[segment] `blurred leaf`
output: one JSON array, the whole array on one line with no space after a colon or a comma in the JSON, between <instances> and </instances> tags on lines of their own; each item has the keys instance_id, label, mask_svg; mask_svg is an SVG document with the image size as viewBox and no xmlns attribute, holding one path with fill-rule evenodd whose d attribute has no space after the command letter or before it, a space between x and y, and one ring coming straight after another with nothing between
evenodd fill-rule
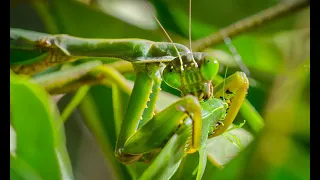
<instances>
[{"instance_id":1,"label":"blurred leaf","mask_svg":"<svg viewBox=\"0 0 320 180\"><path fill-rule=\"evenodd\" d=\"M177 170L175 174L172 178L173 179L182 179L187 180L196 179L197 172L198 168L199 160L199 153L195 153L191 154L188 154L182 161L180 165L178 170Z\"/></svg>"},{"instance_id":2,"label":"blurred leaf","mask_svg":"<svg viewBox=\"0 0 320 180\"><path fill-rule=\"evenodd\" d=\"M271 37L260 38L253 36L246 35L242 35L232 39L232 43L235 47L241 58L243 62L250 70L254 69L254 71L267 73L270 74L278 74L279 66L281 62L281 58L276 46L265 40ZM220 45L219 48L227 52L230 52L226 45Z\"/></svg>"},{"instance_id":3,"label":"blurred leaf","mask_svg":"<svg viewBox=\"0 0 320 180\"><path fill-rule=\"evenodd\" d=\"M10 179L17 180L39 180L43 179L41 177L36 170L35 170L28 164L24 161L23 162L22 158L16 157L12 154L10 152Z\"/></svg>"},{"instance_id":4,"label":"blurred leaf","mask_svg":"<svg viewBox=\"0 0 320 180\"><path fill-rule=\"evenodd\" d=\"M250 144L249 147L245 148L240 154L233 159L224 167L223 168L218 166L218 167L213 164L217 164L211 160L212 164L208 162L206 168L205 172L203 176L203 180L222 179L241 179L240 176L247 162L245 157L246 157L252 153L251 148L252 144Z\"/></svg>"},{"instance_id":5,"label":"blurred leaf","mask_svg":"<svg viewBox=\"0 0 320 180\"><path fill-rule=\"evenodd\" d=\"M16 133L14 129L12 127L10 123L10 153L15 154L16 148Z\"/></svg>"},{"instance_id":6,"label":"blurred leaf","mask_svg":"<svg viewBox=\"0 0 320 180\"><path fill-rule=\"evenodd\" d=\"M262 176L268 179L280 178L297 179L309 179L310 160L309 143L308 145L310 128L307 124L310 122L310 110L308 105L301 109L301 101L304 101L307 96L303 94L305 87L309 85L309 69L305 67L310 64L309 39L309 34L308 30L300 30L302 31L282 34L287 36L278 36L278 45L282 50L282 55L284 60L282 68L274 82L264 112L264 116L266 121L266 125L263 132L257 140L256 144L252 148L252 153L246 161L248 164L243 172L243 177L250 177L257 179ZM252 171L253 167L256 170Z\"/></svg>"},{"instance_id":7,"label":"blurred leaf","mask_svg":"<svg viewBox=\"0 0 320 180\"><path fill-rule=\"evenodd\" d=\"M112 93L111 88L101 85L93 86L90 90L89 96L91 96L90 104L85 107L83 106L82 110L91 111L90 114L95 113L95 115L91 115L87 121L93 121L92 117L95 117L96 121L95 123L101 124L98 126L89 125L90 122L86 122L90 128L91 132L93 132L98 140L98 142L104 150L102 151L110 151L105 153L109 154L106 158L108 159L110 164L116 169L120 169L121 174L117 174L120 176L120 179L126 179L130 178L135 179L139 178L149 165L144 163L137 162L126 165L119 163L115 158L114 154L116 141L117 139L115 131L114 114L113 110L112 97ZM122 93L122 104L124 111L127 107L127 105L129 98L128 94ZM104 140L102 141L101 137L108 138L108 141ZM100 131L98 132L102 134L97 134L95 131ZM89 110L93 108L96 110Z\"/></svg>"},{"instance_id":8,"label":"blurred leaf","mask_svg":"<svg viewBox=\"0 0 320 180\"><path fill-rule=\"evenodd\" d=\"M113 121L113 117L110 118L110 116L106 119L101 116L101 112L104 112L105 110L109 110L108 106L100 106L95 99L92 93L96 87L93 86L79 105L79 110L82 117L86 125L94 136L99 144L104 156L105 163L112 169L112 173L115 178L126 179L128 175L127 171L123 167L116 159L114 155L114 150L115 140L111 140L110 141L111 137L115 137L114 125ZM112 104L112 100L104 102L108 104L108 103ZM112 95L107 93L109 92L107 91L104 92L108 95ZM109 136L112 132L113 136ZM113 130L109 133L108 130ZM104 98L100 96L101 100ZM113 124L107 124L111 122ZM101 101L99 102L103 102L105 101ZM110 110L112 111L112 107ZM96 86L101 87L103 86Z\"/></svg>"},{"instance_id":9,"label":"blurred leaf","mask_svg":"<svg viewBox=\"0 0 320 180\"><path fill-rule=\"evenodd\" d=\"M227 132L226 131L223 135L210 139L208 139L207 143L207 147L208 157L210 161L215 163L220 167L226 165L229 161L235 157L253 140L253 136L247 131L242 128L237 128Z\"/></svg>"},{"instance_id":10,"label":"blurred leaf","mask_svg":"<svg viewBox=\"0 0 320 180\"><path fill-rule=\"evenodd\" d=\"M154 18L153 17L151 12L146 8L145 3L144 1L124 1L102 0L96 0L98 1L92 3L94 3L94 5L90 5L94 7L101 10L109 15L113 16L124 21L125 22L129 24L131 24L143 29L150 30L155 29L158 25Z\"/></svg>"},{"instance_id":11,"label":"blurred leaf","mask_svg":"<svg viewBox=\"0 0 320 180\"><path fill-rule=\"evenodd\" d=\"M310 155L308 150L306 150L301 146L293 141L288 142L290 143L289 147L290 151L288 151L288 155L285 162L279 166L275 166L268 171L264 172L268 177L268 179L299 179L303 180L306 179L310 179Z\"/></svg>"},{"instance_id":12,"label":"blurred leaf","mask_svg":"<svg viewBox=\"0 0 320 180\"><path fill-rule=\"evenodd\" d=\"M66 153L63 128L61 128L62 123L59 120L57 109L45 91L37 85L30 82L26 79L11 74L10 77L11 113L11 122L13 127L16 132L16 150L14 159L17 160L17 166L19 166L21 160L25 161L29 165L31 169L34 169L39 176L45 179L73 179L73 177L68 155ZM27 173L23 170L21 171L26 173Z\"/></svg>"},{"instance_id":13,"label":"blurred leaf","mask_svg":"<svg viewBox=\"0 0 320 180\"><path fill-rule=\"evenodd\" d=\"M141 38L153 40L160 40L152 32L152 31L139 28L134 25L131 25L101 11L74 0L53 0L49 7L51 14L55 19L54 23L57 23L60 33L65 33L76 36L88 38L130 38L134 37L137 38ZM72 11L70 11L70 7L72 7ZM78 20L81 19L81 21Z\"/></svg>"},{"instance_id":14,"label":"blurred leaf","mask_svg":"<svg viewBox=\"0 0 320 180\"><path fill-rule=\"evenodd\" d=\"M237 157L239 153L249 145L253 139L253 136L249 132L242 128L238 128L230 131L220 136L210 139L208 138L206 152L207 150L208 159L206 165L205 172L202 179L213 179L208 177L208 171L214 169L218 171L226 165L232 160ZM194 153L192 154L188 154L183 160L179 168L172 179L195 179L197 174L199 159L199 153ZM233 136L232 139L230 139L230 136ZM240 143L240 149L238 143ZM228 179L230 178L225 178Z\"/></svg>"}]
</instances>

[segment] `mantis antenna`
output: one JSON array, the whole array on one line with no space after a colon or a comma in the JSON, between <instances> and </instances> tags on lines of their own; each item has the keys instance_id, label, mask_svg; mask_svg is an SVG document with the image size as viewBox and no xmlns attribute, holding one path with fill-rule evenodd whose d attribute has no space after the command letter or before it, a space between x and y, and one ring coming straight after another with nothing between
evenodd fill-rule
<instances>
[{"instance_id":1,"label":"mantis antenna","mask_svg":"<svg viewBox=\"0 0 320 180\"><path fill-rule=\"evenodd\" d=\"M191 31L191 20L192 14L191 16L192 8L191 10L192 6L192 0L189 0L189 28L188 26L189 32L189 47L191 52L192 58L193 61L196 67L198 67L198 65L196 61L194 59L192 51L192 46Z\"/></svg>"},{"instance_id":2,"label":"mantis antenna","mask_svg":"<svg viewBox=\"0 0 320 180\"><path fill-rule=\"evenodd\" d=\"M174 47L178 55L180 61L181 67L180 65L181 71L184 71L183 64L183 62L181 56L174 43L167 32L166 31L158 19L152 11L146 1L145 0L145 5L146 7L151 13L161 28L167 37Z\"/></svg>"}]
</instances>

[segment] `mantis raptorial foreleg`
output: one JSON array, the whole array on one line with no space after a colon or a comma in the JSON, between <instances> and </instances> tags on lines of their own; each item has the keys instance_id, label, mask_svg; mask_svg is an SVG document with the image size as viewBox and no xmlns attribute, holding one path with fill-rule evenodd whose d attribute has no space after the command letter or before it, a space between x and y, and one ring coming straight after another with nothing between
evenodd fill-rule
<instances>
[{"instance_id":1,"label":"mantis raptorial foreleg","mask_svg":"<svg viewBox=\"0 0 320 180\"><path fill-rule=\"evenodd\" d=\"M161 68L158 63L155 64L145 64L136 66L137 74L134 87L131 95L122 126L116 149L116 156L118 156L119 160L123 162L130 162L138 157L130 158L125 154L130 154L132 155L146 153L155 148L160 148L161 144L165 142L170 134L180 125L188 114L193 120L193 136L198 137L201 133L201 119L200 106L195 98L187 96L175 103L165 110L156 115L152 118L156 100L158 96L157 94L160 90L161 80L161 76L160 72ZM155 129L163 131L161 137L149 136L155 138L153 142L157 144L147 143L143 141L149 141L145 135L146 131L150 132ZM197 138L193 138L191 144L192 148L199 146L199 142L197 142ZM141 146L136 146L138 141L142 142ZM164 117L171 117L170 122Z\"/></svg>"},{"instance_id":2,"label":"mantis raptorial foreleg","mask_svg":"<svg viewBox=\"0 0 320 180\"><path fill-rule=\"evenodd\" d=\"M194 125L201 123L201 110L200 105L194 97L190 96L186 96L157 114L151 119L142 127L134 132L125 142L121 148L121 141L118 142L118 151L116 151L116 155L118 156L119 160L125 163L130 163L131 159L127 158L126 154L137 155L141 156L143 154L149 153L154 150L161 149L163 145L174 133L183 123L187 116L191 116L192 120L189 129L189 133L190 138L188 144L192 147L186 147L185 146L186 150L190 148L194 148L198 142L194 142L194 138L195 139L199 141L199 136L192 138L197 135L195 135L196 131L202 130L200 126L197 130ZM126 118L123 123L127 123ZM122 135L120 132L120 138ZM122 128L125 126L127 125L123 125Z\"/></svg>"},{"instance_id":3,"label":"mantis raptorial foreleg","mask_svg":"<svg viewBox=\"0 0 320 180\"><path fill-rule=\"evenodd\" d=\"M224 82L222 82L214 87L214 97L224 99L228 104L228 108L226 116L224 120L223 121L223 125L218 126L214 133L208 137L212 137L217 136L221 134L226 131L229 126L231 125L237 114L244 100L247 93L247 91L249 87L249 82L247 78L245 73L241 72L237 72L232 75L227 78L226 78Z\"/></svg>"},{"instance_id":4,"label":"mantis raptorial foreleg","mask_svg":"<svg viewBox=\"0 0 320 180\"><path fill-rule=\"evenodd\" d=\"M142 99L150 97L150 103L155 96L151 97L151 90L159 89L159 77L157 77L158 69L157 65L149 64L143 66L150 66L147 71L143 72L140 67L136 67L137 71L137 77L135 84L124 120L115 153L117 158L124 163L130 163L146 156L149 162L151 157L152 163L139 179L162 178L166 179L170 178L178 167L183 157L188 153L195 152L200 146L200 144L204 145L208 136L209 128L213 124L225 116L227 105L221 100L212 98L206 101L198 101L198 99L190 95L184 97L157 114L150 119L144 119L141 115L148 109L150 110L146 112L152 112L152 107L137 106L137 102L135 97ZM134 108L140 114L130 114L130 107L136 107ZM146 82L149 86L140 86L139 82ZM203 153L204 159L207 155ZM202 164L207 161L201 161ZM151 156L147 155L151 152Z\"/></svg>"}]
</instances>

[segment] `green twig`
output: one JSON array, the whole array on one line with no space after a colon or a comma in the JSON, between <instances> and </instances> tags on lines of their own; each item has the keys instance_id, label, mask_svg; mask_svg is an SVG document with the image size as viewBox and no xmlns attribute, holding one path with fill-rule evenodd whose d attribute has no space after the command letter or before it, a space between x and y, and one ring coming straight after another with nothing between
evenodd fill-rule
<instances>
[{"instance_id":1,"label":"green twig","mask_svg":"<svg viewBox=\"0 0 320 180\"><path fill-rule=\"evenodd\" d=\"M107 66L100 66L96 68L92 71L92 75L93 73L95 77L109 80L113 82L118 85L120 89L121 89L126 93L130 95L131 93L131 89L132 89L130 85L128 84L126 79L119 72L114 69Z\"/></svg>"},{"instance_id":2,"label":"green twig","mask_svg":"<svg viewBox=\"0 0 320 180\"><path fill-rule=\"evenodd\" d=\"M127 61L121 60L120 61L112 62L114 63L109 63L108 66L118 71L119 73L134 72L134 69L132 63Z\"/></svg>"},{"instance_id":3,"label":"green twig","mask_svg":"<svg viewBox=\"0 0 320 180\"><path fill-rule=\"evenodd\" d=\"M89 61L91 62L84 63L77 66L73 66L66 68L66 69L55 72L34 77L32 80L39 84L40 84L45 87L45 89L49 92L55 89L64 87L69 84L75 81L80 79L84 76L85 76L96 67L100 66L102 63L99 61Z\"/></svg>"},{"instance_id":4,"label":"green twig","mask_svg":"<svg viewBox=\"0 0 320 180\"><path fill-rule=\"evenodd\" d=\"M259 133L262 129L264 126L264 121L262 117L260 115L256 110L252 104L246 99L245 100L240 109L240 112L244 118L245 117L248 121L251 127L255 133Z\"/></svg>"},{"instance_id":5,"label":"green twig","mask_svg":"<svg viewBox=\"0 0 320 180\"><path fill-rule=\"evenodd\" d=\"M74 110L81 102L82 100L85 96L89 90L90 88L90 86L86 86L88 85L84 86L83 86L79 89L63 111L61 115L61 119L64 123L65 122Z\"/></svg>"},{"instance_id":6,"label":"green twig","mask_svg":"<svg viewBox=\"0 0 320 180\"><path fill-rule=\"evenodd\" d=\"M32 78L35 82L41 85L51 94L60 94L65 93L72 92L84 85L91 85L100 84L109 85L115 83L121 90L129 95L131 94L132 86L117 70L112 68L105 65L99 66L99 63L91 62L87 62L89 63L82 64L75 67L72 67L64 71L60 71L52 73L38 77Z\"/></svg>"},{"instance_id":7,"label":"green twig","mask_svg":"<svg viewBox=\"0 0 320 180\"><path fill-rule=\"evenodd\" d=\"M118 137L120 132L121 126L123 119L123 115L124 113L122 103L122 99L121 92L119 88L116 84L113 84L112 87L112 96L114 117L115 127L116 137Z\"/></svg>"}]
</instances>

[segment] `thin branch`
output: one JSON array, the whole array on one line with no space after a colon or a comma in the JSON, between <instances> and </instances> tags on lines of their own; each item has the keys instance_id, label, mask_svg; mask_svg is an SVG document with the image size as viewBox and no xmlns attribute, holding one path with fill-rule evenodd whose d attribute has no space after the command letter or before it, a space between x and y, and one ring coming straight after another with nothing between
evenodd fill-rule
<instances>
[{"instance_id":1,"label":"thin branch","mask_svg":"<svg viewBox=\"0 0 320 180\"><path fill-rule=\"evenodd\" d=\"M85 74L81 74L81 79L77 78L73 81L61 87L61 85L41 82L40 81L36 82L43 86L51 95L63 94L73 92L86 85L92 86L93 85L103 85L111 87L115 85L121 90L128 95L132 95L131 94L133 87L133 83L132 83L128 80L120 73L115 69L106 65L104 65L95 68ZM155 113L159 113L159 109L156 105ZM72 76L68 78L75 78Z\"/></svg>"},{"instance_id":2,"label":"thin branch","mask_svg":"<svg viewBox=\"0 0 320 180\"><path fill-rule=\"evenodd\" d=\"M107 66L108 65L105 65L103 66L96 67L89 71L83 72L85 73L80 73L76 76L75 76L71 73L67 74L63 74L65 79L68 79L68 83L63 83L62 85L60 81L50 81L43 78L42 77L41 81L38 79L33 79L35 82L41 85L51 94L60 94L65 93L72 92L76 90L84 85L91 85L102 84L106 85L114 83L119 86L120 89L124 92L130 95L131 93L132 87L124 77L116 70Z\"/></svg>"},{"instance_id":3,"label":"thin branch","mask_svg":"<svg viewBox=\"0 0 320 180\"><path fill-rule=\"evenodd\" d=\"M274 6L256 14L248 17L228 26L224 28L219 31L199 40L193 42L193 47L194 51L201 51L211 46L223 42L225 36L230 38L234 36L238 35L243 32L248 31L265 23L290 13L301 9L310 5L310 0L296 0L294 1L290 1L278 4Z\"/></svg>"},{"instance_id":4,"label":"thin branch","mask_svg":"<svg viewBox=\"0 0 320 180\"><path fill-rule=\"evenodd\" d=\"M90 89L90 86L85 86L87 85L80 87L77 91L74 96L71 100L63 110L61 114L61 121L65 123L66 121L70 116L74 110L81 102L85 96L86 96Z\"/></svg>"},{"instance_id":5,"label":"thin branch","mask_svg":"<svg viewBox=\"0 0 320 180\"><path fill-rule=\"evenodd\" d=\"M132 63L127 61L121 60L117 61L112 63L106 64L110 67L118 71L119 73L134 72L134 69Z\"/></svg>"}]
</instances>

